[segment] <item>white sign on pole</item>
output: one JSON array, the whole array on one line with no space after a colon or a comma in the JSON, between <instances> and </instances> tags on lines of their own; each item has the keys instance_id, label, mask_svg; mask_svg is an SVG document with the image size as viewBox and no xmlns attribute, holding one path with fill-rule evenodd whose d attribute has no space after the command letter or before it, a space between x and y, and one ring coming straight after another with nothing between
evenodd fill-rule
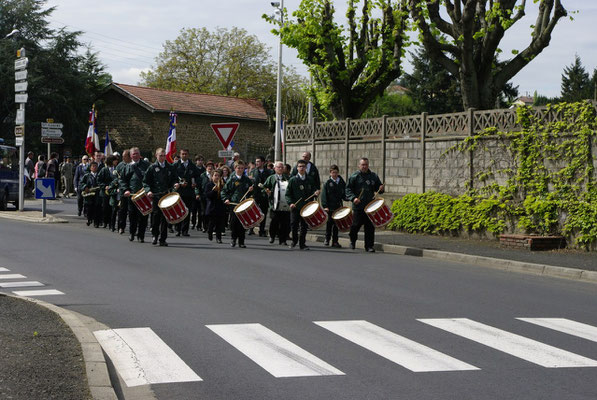
<instances>
[{"instance_id":1,"label":"white sign on pole","mask_svg":"<svg viewBox=\"0 0 597 400\"><path fill-rule=\"evenodd\" d=\"M24 141L24 138L21 136L16 136L15 139L15 145L18 147L22 146Z\"/></svg>"},{"instance_id":2,"label":"white sign on pole","mask_svg":"<svg viewBox=\"0 0 597 400\"><path fill-rule=\"evenodd\" d=\"M41 133L43 138L44 137L61 137L63 133L62 130L58 129L42 128Z\"/></svg>"},{"instance_id":3,"label":"white sign on pole","mask_svg":"<svg viewBox=\"0 0 597 400\"><path fill-rule=\"evenodd\" d=\"M22 58L15 60L15 70L21 70L27 68L28 64L28 58L26 57L24 58Z\"/></svg>"},{"instance_id":4,"label":"white sign on pole","mask_svg":"<svg viewBox=\"0 0 597 400\"><path fill-rule=\"evenodd\" d=\"M16 111L16 115L15 124L18 125L23 125L25 121L25 109L17 109Z\"/></svg>"},{"instance_id":5,"label":"white sign on pole","mask_svg":"<svg viewBox=\"0 0 597 400\"><path fill-rule=\"evenodd\" d=\"M61 123L53 123L43 122L42 121L41 126L43 128L51 129L61 129L63 128L63 124ZM43 133L43 129L42 130L42 134Z\"/></svg>"},{"instance_id":6,"label":"white sign on pole","mask_svg":"<svg viewBox=\"0 0 597 400\"><path fill-rule=\"evenodd\" d=\"M15 83L15 92L27 92L28 82L18 82L20 83Z\"/></svg>"},{"instance_id":7,"label":"white sign on pole","mask_svg":"<svg viewBox=\"0 0 597 400\"><path fill-rule=\"evenodd\" d=\"M218 157L223 158L232 158L234 155L234 151L223 150L219 150L221 151L218 151Z\"/></svg>"},{"instance_id":8,"label":"white sign on pole","mask_svg":"<svg viewBox=\"0 0 597 400\"><path fill-rule=\"evenodd\" d=\"M26 70L21 70L19 71L15 71L15 80L18 81L22 80L26 80L28 75L28 71Z\"/></svg>"},{"instance_id":9,"label":"white sign on pole","mask_svg":"<svg viewBox=\"0 0 597 400\"><path fill-rule=\"evenodd\" d=\"M28 94L24 93L26 94L15 94L15 103L20 104L28 103L27 102L28 98Z\"/></svg>"}]
</instances>

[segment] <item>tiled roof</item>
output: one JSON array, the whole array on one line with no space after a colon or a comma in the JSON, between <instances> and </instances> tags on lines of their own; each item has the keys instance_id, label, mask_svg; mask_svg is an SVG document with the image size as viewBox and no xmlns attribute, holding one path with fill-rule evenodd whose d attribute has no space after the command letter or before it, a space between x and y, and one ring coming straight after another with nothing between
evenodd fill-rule
<instances>
[{"instance_id":1,"label":"tiled roof","mask_svg":"<svg viewBox=\"0 0 597 400\"><path fill-rule=\"evenodd\" d=\"M116 83L112 83L111 88L125 95L149 110L153 112L169 111L173 110L178 113L186 113L230 117L255 120L266 120L267 118L265 110L259 100L222 96L218 95L180 92Z\"/></svg>"}]
</instances>

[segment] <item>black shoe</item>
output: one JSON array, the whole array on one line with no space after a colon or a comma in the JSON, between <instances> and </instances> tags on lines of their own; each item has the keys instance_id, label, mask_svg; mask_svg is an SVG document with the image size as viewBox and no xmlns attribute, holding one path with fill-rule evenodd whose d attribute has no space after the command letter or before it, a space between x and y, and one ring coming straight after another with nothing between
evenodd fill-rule
<instances>
[{"instance_id":1,"label":"black shoe","mask_svg":"<svg viewBox=\"0 0 597 400\"><path fill-rule=\"evenodd\" d=\"M323 244L325 245L323 246L329 246L330 244L329 240L325 240Z\"/></svg>"},{"instance_id":2,"label":"black shoe","mask_svg":"<svg viewBox=\"0 0 597 400\"><path fill-rule=\"evenodd\" d=\"M181 235L180 231L179 233L178 231L175 236L178 237L182 236Z\"/></svg>"},{"instance_id":3,"label":"black shoe","mask_svg":"<svg viewBox=\"0 0 597 400\"><path fill-rule=\"evenodd\" d=\"M269 243L272 244L274 243L275 239L276 238L272 237L269 239Z\"/></svg>"},{"instance_id":4,"label":"black shoe","mask_svg":"<svg viewBox=\"0 0 597 400\"><path fill-rule=\"evenodd\" d=\"M159 246L162 247L168 247L168 243L164 241L165 242L159 242Z\"/></svg>"},{"instance_id":5,"label":"black shoe","mask_svg":"<svg viewBox=\"0 0 597 400\"><path fill-rule=\"evenodd\" d=\"M157 237L153 237L152 244L153 245L157 245L158 243L158 239Z\"/></svg>"},{"instance_id":6,"label":"black shoe","mask_svg":"<svg viewBox=\"0 0 597 400\"><path fill-rule=\"evenodd\" d=\"M188 237L191 235L188 233L182 233L182 236L184 237Z\"/></svg>"},{"instance_id":7,"label":"black shoe","mask_svg":"<svg viewBox=\"0 0 597 400\"><path fill-rule=\"evenodd\" d=\"M108 224L104 223L102 227L105 228L109 227L108 226Z\"/></svg>"},{"instance_id":8,"label":"black shoe","mask_svg":"<svg viewBox=\"0 0 597 400\"><path fill-rule=\"evenodd\" d=\"M356 243L352 242L350 244L350 249L353 250L355 249L355 244Z\"/></svg>"},{"instance_id":9,"label":"black shoe","mask_svg":"<svg viewBox=\"0 0 597 400\"><path fill-rule=\"evenodd\" d=\"M311 249L307 246L302 246L301 245L300 250L309 250Z\"/></svg>"},{"instance_id":10,"label":"black shoe","mask_svg":"<svg viewBox=\"0 0 597 400\"><path fill-rule=\"evenodd\" d=\"M372 247L364 249L367 251L365 252L371 252L371 253L375 252L375 249Z\"/></svg>"},{"instance_id":11,"label":"black shoe","mask_svg":"<svg viewBox=\"0 0 597 400\"><path fill-rule=\"evenodd\" d=\"M193 230L195 229L195 225L192 225L190 229Z\"/></svg>"},{"instance_id":12,"label":"black shoe","mask_svg":"<svg viewBox=\"0 0 597 400\"><path fill-rule=\"evenodd\" d=\"M117 231L116 230L116 228L112 227L111 230L113 232Z\"/></svg>"},{"instance_id":13,"label":"black shoe","mask_svg":"<svg viewBox=\"0 0 597 400\"><path fill-rule=\"evenodd\" d=\"M87 221L86 225L89 226L91 225L91 221Z\"/></svg>"},{"instance_id":14,"label":"black shoe","mask_svg":"<svg viewBox=\"0 0 597 400\"><path fill-rule=\"evenodd\" d=\"M174 233L174 232L173 228L168 228L169 233Z\"/></svg>"},{"instance_id":15,"label":"black shoe","mask_svg":"<svg viewBox=\"0 0 597 400\"><path fill-rule=\"evenodd\" d=\"M333 242L335 243L332 243L331 247L336 248L342 248L342 246L337 242Z\"/></svg>"},{"instance_id":16,"label":"black shoe","mask_svg":"<svg viewBox=\"0 0 597 400\"><path fill-rule=\"evenodd\" d=\"M230 244L230 247L235 247L236 245L236 240L232 240Z\"/></svg>"},{"instance_id":17,"label":"black shoe","mask_svg":"<svg viewBox=\"0 0 597 400\"><path fill-rule=\"evenodd\" d=\"M134 241L135 235L133 234L132 233L129 237L129 241Z\"/></svg>"},{"instance_id":18,"label":"black shoe","mask_svg":"<svg viewBox=\"0 0 597 400\"><path fill-rule=\"evenodd\" d=\"M120 230L119 228L119 234L124 234L124 232L125 230L121 228Z\"/></svg>"},{"instance_id":19,"label":"black shoe","mask_svg":"<svg viewBox=\"0 0 597 400\"><path fill-rule=\"evenodd\" d=\"M78 211L78 216L81 216L82 212L80 211Z\"/></svg>"},{"instance_id":20,"label":"black shoe","mask_svg":"<svg viewBox=\"0 0 597 400\"><path fill-rule=\"evenodd\" d=\"M292 249L296 247L297 243L296 242L292 242L289 247L290 248Z\"/></svg>"},{"instance_id":21,"label":"black shoe","mask_svg":"<svg viewBox=\"0 0 597 400\"><path fill-rule=\"evenodd\" d=\"M282 245L287 246L288 245L286 241L282 241L284 242L280 242L279 245Z\"/></svg>"},{"instance_id":22,"label":"black shoe","mask_svg":"<svg viewBox=\"0 0 597 400\"><path fill-rule=\"evenodd\" d=\"M246 248L246 245L244 244L239 244L239 248Z\"/></svg>"},{"instance_id":23,"label":"black shoe","mask_svg":"<svg viewBox=\"0 0 597 400\"><path fill-rule=\"evenodd\" d=\"M220 239L216 239L216 243L221 244L222 244L222 240Z\"/></svg>"},{"instance_id":24,"label":"black shoe","mask_svg":"<svg viewBox=\"0 0 597 400\"><path fill-rule=\"evenodd\" d=\"M259 237L267 237L266 233L265 232L264 230L263 232L259 232Z\"/></svg>"},{"instance_id":25,"label":"black shoe","mask_svg":"<svg viewBox=\"0 0 597 400\"><path fill-rule=\"evenodd\" d=\"M138 241L141 243L144 243L144 238L142 237L138 237Z\"/></svg>"},{"instance_id":26,"label":"black shoe","mask_svg":"<svg viewBox=\"0 0 597 400\"><path fill-rule=\"evenodd\" d=\"M213 240L213 233L209 232L208 233L208 240L211 241Z\"/></svg>"},{"instance_id":27,"label":"black shoe","mask_svg":"<svg viewBox=\"0 0 597 400\"><path fill-rule=\"evenodd\" d=\"M250 229L248 233L249 236L254 235L255 235L254 230L252 229Z\"/></svg>"},{"instance_id":28,"label":"black shoe","mask_svg":"<svg viewBox=\"0 0 597 400\"><path fill-rule=\"evenodd\" d=\"M100 225L98 224L94 224L95 229L96 228L100 228Z\"/></svg>"}]
</instances>

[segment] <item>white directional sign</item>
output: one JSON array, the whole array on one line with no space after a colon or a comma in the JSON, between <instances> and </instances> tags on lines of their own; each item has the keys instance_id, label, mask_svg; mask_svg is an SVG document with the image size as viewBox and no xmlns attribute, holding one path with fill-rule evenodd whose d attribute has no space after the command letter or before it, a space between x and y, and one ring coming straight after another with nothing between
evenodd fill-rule
<instances>
[{"instance_id":1,"label":"white directional sign","mask_svg":"<svg viewBox=\"0 0 597 400\"><path fill-rule=\"evenodd\" d=\"M26 94L15 94L15 103L20 104L28 103L27 102L28 98L28 94L24 93Z\"/></svg>"},{"instance_id":2,"label":"white directional sign","mask_svg":"<svg viewBox=\"0 0 597 400\"><path fill-rule=\"evenodd\" d=\"M43 138L44 137L61 137L63 133L62 130L58 129L42 128L41 133Z\"/></svg>"},{"instance_id":3,"label":"white directional sign","mask_svg":"<svg viewBox=\"0 0 597 400\"><path fill-rule=\"evenodd\" d=\"M28 83L26 82L18 82L20 83L15 83L15 92L25 92L27 91Z\"/></svg>"},{"instance_id":4,"label":"white directional sign","mask_svg":"<svg viewBox=\"0 0 597 400\"><path fill-rule=\"evenodd\" d=\"M26 70L21 70L19 71L15 71L15 80L18 81L22 80L26 80L28 75L28 71Z\"/></svg>"},{"instance_id":5,"label":"white directional sign","mask_svg":"<svg viewBox=\"0 0 597 400\"><path fill-rule=\"evenodd\" d=\"M15 70L21 70L27 68L28 64L28 58L26 57L24 58L20 58L16 60L15 61Z\"/></svg>"},{"instance_id":6,"label":"white directional sign","mask_svg":"<svg viewBox=\"0 0 597 400\"><path fill-rule=\"evenodd\" d=\"M219 150L221 151L218 151L218 157L223 158L232 158L234 155L234 151L223 150Z\"/></svg>"},{"instance_id":7,"label":"white directional sign","mask_svg":"<svg viewBox=\"0 0 597 400\"><path fill-rule=\"evenodd\" d=\"M54 123L42 122L41 125L42 128L55 129L61 129L63 128L63 124L61 123ZM42 132L43 134L43 129Z\"/></svg>"},{"instance_id":8,"label":"white directional sign","mask_svg":"<svg viewBox=\"0 0 597 400\"><path fill-rule=\"evenodd\" d=\"M18 147L22 146L24 141L24 138L22 136L19 136L15 137L15 145Z\"/></svg>"},{"instance_id":9,"label":"white directional sign","mask_svg":"<svg viewBox=\"0 0 597 400\"><path fill-rule=\"evenodd\" d=\"M18 125L23 125L25 122L25 110L24 108L22 109L17 109L16 111L16 115L15 124Z\"/></svg>"}]
</instances>

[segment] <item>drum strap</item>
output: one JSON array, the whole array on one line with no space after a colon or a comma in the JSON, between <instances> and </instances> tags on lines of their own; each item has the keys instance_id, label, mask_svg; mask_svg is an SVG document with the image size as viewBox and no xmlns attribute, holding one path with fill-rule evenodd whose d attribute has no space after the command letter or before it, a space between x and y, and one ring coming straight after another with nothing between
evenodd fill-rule
<instances>
[{"instance_id":1,"label":"drum strap","mask_svg":"<svg viewBox=\"0 0 597 400\"><path fill-rule=\"evenodd\" d=\"M138 178L138 179L143 180L143 177L141 172L138 167L138 165L139 164L135 163L133 165L133 170L135 174Z\"/></svg>"}]
</instances>

